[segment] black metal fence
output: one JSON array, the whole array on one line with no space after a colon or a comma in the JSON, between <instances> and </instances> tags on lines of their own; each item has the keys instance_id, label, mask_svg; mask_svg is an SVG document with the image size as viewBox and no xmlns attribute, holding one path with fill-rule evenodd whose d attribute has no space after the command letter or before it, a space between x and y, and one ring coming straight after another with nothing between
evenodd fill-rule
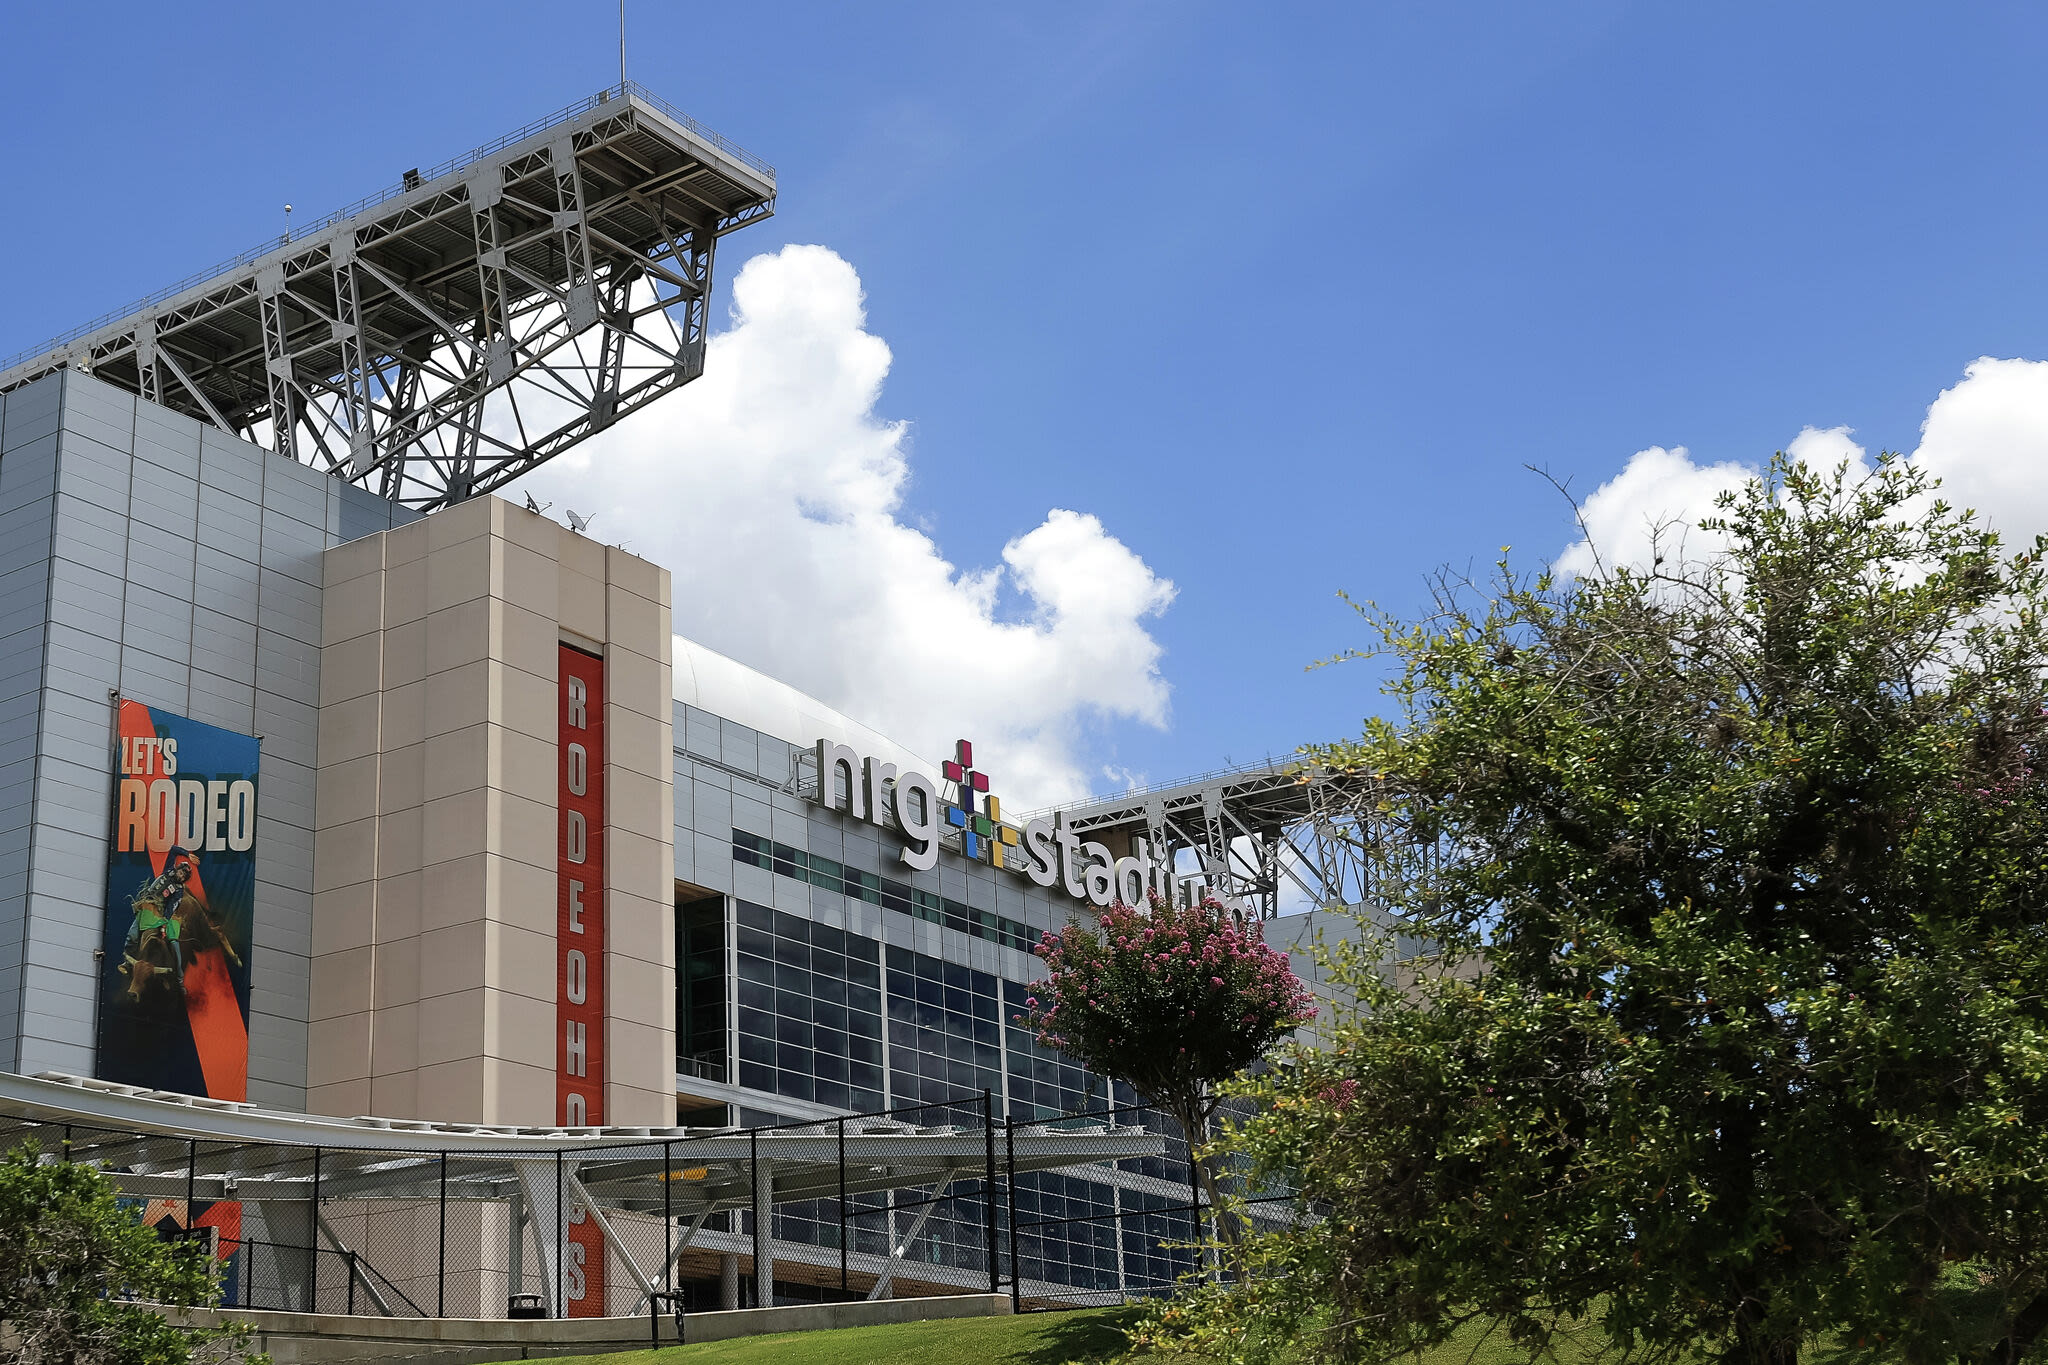
<instances>
[{"instance_id":1,"label":"black metal fence","mask_svg":"<svg viewBox=\"0 0 2048 1365\"><path fill-rule=\"evenodd\" d=\"M105 1171L139 1216L168 1236L203 1237L218 1259L225 1307L404 1317L503 1317L512 1313L626 1316L811 1301L1008 1291L1019 1310L1123 1301L1165 1293L1188 1274L1213 1273L1195 1247L1208 1211L1177 1131L1157 1113L1126 1105L1038 1119L1004 1116L989 1092L934 1103L822 1120L629 1136L397 1125L418 1130L387 1146L373 1127L345 1145L257 1143L0 1118L0 1146L34 1145L44 1161L90 1161ZM1254 1205L1285 1218L1288 1197L1276 1193ZM465 1132L508 1135L495 1145L463 1145Z\"/></svg>"}]
</instances>

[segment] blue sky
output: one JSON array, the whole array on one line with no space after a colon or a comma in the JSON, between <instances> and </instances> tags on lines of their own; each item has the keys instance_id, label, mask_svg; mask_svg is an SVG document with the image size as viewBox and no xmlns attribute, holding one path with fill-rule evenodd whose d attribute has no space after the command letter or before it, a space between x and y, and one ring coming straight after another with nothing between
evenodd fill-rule
<instances>
[{"instance_id":1,"label":"blue sky","mask_svg":"<svg viewBox=\"0 0 2048 1365\"><path fill-rule=\"evenodd\" d=\"M1866 448L1913 449L1930 404L1978 358L2048 356L2044 239L2048 11L2025 5L1290 4L662 6L639 0L628 14L632 76L778 166L778 216L728 241L721 272L786 243L821 244L859 272L867 327L894 355L874 414L908 424L902 522L925 531L959 570L986 568L1058 506L1088 513L1178 594L1147 624L1171 698L1167 724L1083 718L1073 744L1094 787L1107 767L1161 779L1349 733L1376 703L1370 669L1302 667L1361 639L1336 590L1411 609L1436 565L1486 563L1503 544L1536 563L1576 538L1565 504L1523 466L1541 465L1589 494L1648 446L1687 447L1696 462L1759 461L1809 427L1850 426ZM0 246L0 353L31 344L277 232L286 200L310 218L549 111L615 78L614 10L609 5L263 5L15 7L0 42L0 112L10 167ZM966 696L981 685L971 647L952 681ZM1028 610L1006 582L994 612Z\"/></svg>"}]
</instances>

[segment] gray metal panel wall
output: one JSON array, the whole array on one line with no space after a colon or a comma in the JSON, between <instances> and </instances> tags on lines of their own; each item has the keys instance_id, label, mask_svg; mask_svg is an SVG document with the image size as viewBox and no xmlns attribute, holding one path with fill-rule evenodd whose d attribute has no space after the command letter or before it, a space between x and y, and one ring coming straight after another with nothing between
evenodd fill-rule
<instances>
[{"instance_id":1,"label":"gray metal panel wall","mask_svg":"<svg viewBox=\"0 0 2048 1365\"><path fill-rule=\"evenodd\" d=\"M0 823L26 826L26 911L19 930L21 991L4 1017L16 1071L92 1069L93 950L100 943L110 791L111 692L263 740L258 864L251 967L250 1100L295 1109L304 1103L321 553L344 540L414 519L413 513L88 377L68 371L7 396L7 413L24 408L24 433L45 444L52 478L42 571L47 579L47 620L38 623L26 593L0 587L0 627L20 615L44 633L32 748L32 799L7 786L19 738L13 703L0 696ZM12 833L0 833L0 934L7 921ZM0 431L0 518L8 517L13 438ZM21 498L35 492L39 456L19 459ZM0 669L0 694L18 686L12 656Z\"/></svg>"},{"instance_id":2,"label":"gray metal panel wall","mask_svg":"<svg viewBox=\"0 0 2048 1365\"><path fill-rule=\"evenodd\" d=\"M54 377L8 394L0 403L0 943L6 950L0 958L0 1057L15 1057L23 1004L22 988L27 950L27 912L38 730L46 642L51 570L50 560L62 395L62 377Z\"/></svg>"}]
</instances>

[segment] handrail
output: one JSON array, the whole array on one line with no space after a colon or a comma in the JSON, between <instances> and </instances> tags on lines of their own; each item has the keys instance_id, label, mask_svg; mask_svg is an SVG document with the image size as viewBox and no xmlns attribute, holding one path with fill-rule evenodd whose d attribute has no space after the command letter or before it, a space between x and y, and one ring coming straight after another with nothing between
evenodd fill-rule
<instances>
[{"instance_id":1,"label":"handrail","mask_svg":"<svg viewBox=\"0 0 2048 1365\"><path fill-rule=\"evenodd\" d=\"M238 269L270 253L418 188L425 183L459 171L498 151L615 99L638 98L709 145L773 179L775 168L666 102L636 82L626 81L586 97L463 154L418 172L418 181L410 185L404 182L364 197L300 228L292 229L217 264L29 348L0 360L0 374Z\"/></svg>"},{"instance_id":2,"label":"handrail","mask_svg":"<svg viewBox=\"0 0 2048 1365\"><path fill-rule=\"evenodd\" d=\"M1305 761L1298 756L1279 758L1269 756L1265 759L1215 769L1170 781L1130 787L1124 791L1098 795L1091 795L1063 804L1025 812L1015 818L1021 821L1037 818L1048 818L1056 811L1064 811L1070 814L1101 806L1133 803L1149 796L1232 778L1270 774L1281 775L1291 768L1297 768Z\"/></svg>"}]
</instances>

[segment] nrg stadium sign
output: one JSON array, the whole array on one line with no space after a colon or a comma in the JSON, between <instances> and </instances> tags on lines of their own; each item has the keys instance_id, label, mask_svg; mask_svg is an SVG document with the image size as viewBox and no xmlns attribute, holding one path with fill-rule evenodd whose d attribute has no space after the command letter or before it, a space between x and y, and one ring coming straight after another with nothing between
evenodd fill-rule
<instances>
[{"instance_id":1,"label":"nrg stadium sign","mask_svg":"<svg viewBox=\"0 0 2048 1365\"><path fill-rule=\"evenodd\" d=\"M940 785L927 774L857 754L851 747L821 738L815 745L818 783L810 798L814 803L890 830L902 837L901 862L921 871L934 867L942 836L957 832L961 856L991 865L1100 908L1120 900L1127 905L1143 905L1151 893L1182 901L1200 895L1200 878L1176 874L1165 856L1156 856L1143 839L1132 840L1132 856L1115 857L1105 844L1083 839L1067 825L1064 811L1016 825L1003 820L1000 799L990 793L988 775L974 768L971 742L958 740L955 759L944 762L941 772L952 799L943 799Z\"/></svg>"}]
</instances>

